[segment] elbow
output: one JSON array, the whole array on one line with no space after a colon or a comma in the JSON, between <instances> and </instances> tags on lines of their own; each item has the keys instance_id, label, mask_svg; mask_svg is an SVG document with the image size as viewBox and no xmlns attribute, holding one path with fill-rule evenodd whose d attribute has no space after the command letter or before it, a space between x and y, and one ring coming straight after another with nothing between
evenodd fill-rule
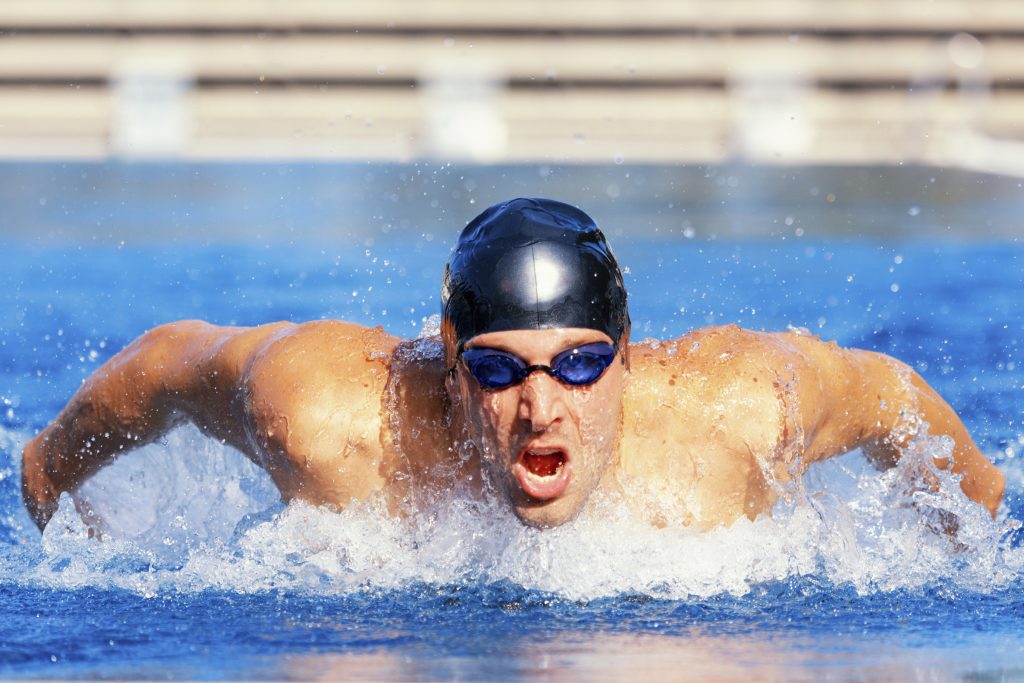
<instances>
[{"instance_id":1,"label":"elbow","mask_svg":"<svg viewBox=\"0 0 1024 683\"><path fill-rule=\"evenodd\" d=\"M148 355L164 356L178 353L209 325L201 321L193 320L184 320L160 325L145 332L138 340L139 346L147 351Z\"/></svg>"}]
</instances>

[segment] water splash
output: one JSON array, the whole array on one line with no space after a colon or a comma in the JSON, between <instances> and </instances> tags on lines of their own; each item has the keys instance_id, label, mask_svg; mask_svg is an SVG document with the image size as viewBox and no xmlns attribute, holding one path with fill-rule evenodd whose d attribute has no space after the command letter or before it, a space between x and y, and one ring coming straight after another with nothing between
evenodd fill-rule
<instances>
[{"instance_id":1,"label":"water splash","mask_svg":"<svg viewBox=\"0 0 1024 683\"><path fill-rule=\"evenodd\" d=\"M78 492L79 507L93 511L87 526L71 498L65 495L39 546L27 543L0 565L0 580L47 587L116 587L146 595L214 589L248 593L279 589L329 595L397 589L418 583L441 585L509 583L579 601L630 593L677 600L726 593L742 596L763 582L813 575L837 585L851 585L860 593L913 589L941 582L983 593L1008 585L1024 566L1024 552L1005 540L1019 524L1004 517L995 521L963 496L955 478L930 464L950 447L944 438L919 438L895 469L877 473L856 453L814 467L801 484L807 495L778 505L772 515L703 533L678 527L654 528L611 496L596 496L577 520L550 531L524 527L497 501L474 501L454 495L427 511L401 520L389 517L382 500L370 499L339 512L296 502L284 507L268 477L237 452L206 437L193 427L183 427L105 469ZM922 485L922 470L939 479L937 491ZM955 518L958 529L954 536L941 529ZM89 526L102 531L102 539L90 537Z\"/></svg>"}]
</instances>

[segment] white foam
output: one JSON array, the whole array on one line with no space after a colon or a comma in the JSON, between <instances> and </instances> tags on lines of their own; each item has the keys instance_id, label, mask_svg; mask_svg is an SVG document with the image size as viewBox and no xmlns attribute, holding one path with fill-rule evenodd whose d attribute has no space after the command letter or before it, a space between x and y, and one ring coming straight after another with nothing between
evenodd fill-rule
<instances>
[{"instance_id":1,"label":"white foam","mask_svg":"<svg viewBox=\"0 0 1024 683\"><path fill-rule=\"evenodd\" d=\"M94 511L104 539L91 538L70 497L65 496L35 555L8 560L0 570L8 580L55 587L114 586L149 595L165 591L195 591L214 588L244 593L279 588L323 594L394 588L419 582L443 585L502 581L579 600L633 592L667 598L745 593L756 583L812 574L867 592L919 587L940 580L982 592L1006 585L1024 568L1022 552L1001 541L1017 522L1005 519L995 521L963 496L954 478L933 468L929 461L949 447L943 439L922 438L894 469L878 474L857 453L813 467L788 503L778 505L772 515L703 533L683 528L654 528L609 497L597 497L577 520L553 530L524 528L499 502L482 503L455 498L408 520L389 518L381 501L369 500L338 513L301 503L282 506L268 477L238 453L186 427L110 466L82 488L78 497ZM922 468L930 470L942 482L938 492L912 490ZM955 538L935 529L942 514L955 515L960 525Z\"/></svg>"}]
</instances>

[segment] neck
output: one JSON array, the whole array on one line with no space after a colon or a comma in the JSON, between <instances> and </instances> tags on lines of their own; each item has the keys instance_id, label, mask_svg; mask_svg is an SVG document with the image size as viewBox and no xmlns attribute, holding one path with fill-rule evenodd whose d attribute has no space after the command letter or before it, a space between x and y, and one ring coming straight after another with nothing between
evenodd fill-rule
<instances>
[{"instance_id":1,"label":"neck","mask_svg":"<svg viewBox=\"0 0 1024 683\"><path fill-rule=\"evenodd\" d=\"M453 384L454 380L449 373L446 373L443 404L444 414L443 420L446 426L446 441L449 461L459 463L463 480L471 481L475 491L479 491L483 478L479 452L474 442L470 437L470 432L467 424L465 411L460 403L461 399Z\"/></svg>"},{"instance_id":2,"label":"neck","mask_svg":"<svg viewBox=\"0 0 1024 683\"><path fill-rule=\"evenodd\" d=\"M384 436L384 443L391 446L391 483L399 497L411 497L414 490L422 490L425 484L429 486L439 466L450 460L449 415L448 401L444 386L445 371L443 354L436 340L421 339L401 342L392 357L391 374L382 407L389 433Z\"/></svg>"}]
</instances>

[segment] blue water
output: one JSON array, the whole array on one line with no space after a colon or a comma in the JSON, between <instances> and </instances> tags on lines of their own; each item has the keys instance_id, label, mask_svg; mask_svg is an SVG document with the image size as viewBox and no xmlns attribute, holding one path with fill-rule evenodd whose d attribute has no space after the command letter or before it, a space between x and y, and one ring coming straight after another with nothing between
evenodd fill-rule
<instances>
[{"instance_id":1,"label":"blue water","mask_svg":"<svg viewBox=\"0 0 1024 683\"><path fill-rule=\"evenodd\" d=\"M958 410L983 450L1008 473L1008 496L996 522L973 510L951 481L917 508L909 506L895 473L875 473L857 453L814 469L772 517L705 534L682 529L653 530L615 510L613 501L595 501L601 515L548 533L523 529L496 509L473 509L455 501L428 518L397 522L369 503L340 515L299 505L281 507L268 480L237 454L186 429L117 462L82 490L109 528L103 542L87 538L67 500L42 539L20 507L19 447L53 417L84 377L141 331L179 317L246 325L281 319L344 318L414 337L435 313L439 271L454 234L429 233L413 230L330 247L267 239L258 246L206 245L9 246L3 253L0 349L0 676L25 678L347 678L381 680L547 680L551 679L724 680L1003 680L1024 678L1024 552L1016 519L1024 519L1024 409L1024 248L1015 242L813 240L782 230L771 239L738 241L622 236L612 243L627 271L636 339L673 337L697 326L730 322L769 331L799 326L842 344L884 351L910 362ZM962 518L957 542L934 531L928 510L951 510ZM918 457L937 454L942 444L923 442Z\"/></svg>"}]
</instances>

